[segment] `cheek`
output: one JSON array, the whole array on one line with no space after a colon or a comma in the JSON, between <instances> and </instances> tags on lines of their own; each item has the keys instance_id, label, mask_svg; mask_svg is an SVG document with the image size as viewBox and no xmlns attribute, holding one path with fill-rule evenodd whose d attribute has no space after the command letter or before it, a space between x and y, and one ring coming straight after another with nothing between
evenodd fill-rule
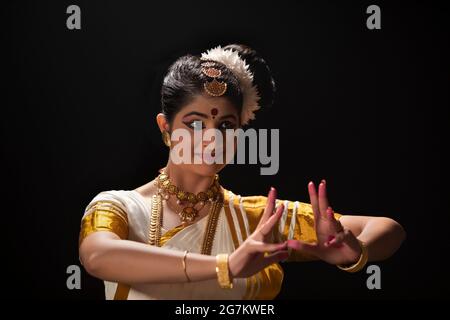
<instances>
[{"instance_id":1,"label":"cheek","mask_svg":"<svg viewBox=\"0 0 450 320\"><path fill-rule=\"evenodd\" d=\"M181 148L181 152L180 155L183 156L183 154L182 149L187 150L184 148L190 148L191 150L191 155L193 154L194 146L194 135L193 130L188 129L184 123L175 120L172 125L171 127L172 139L176 139L172 141L172 148L180 144L179 148Z\"/></svg>"},{"instance_id":2,"label":"cheek","mask_svg":"<svg viewBox=\"0 0 450 320\"><path fill-rule=\"evenodd\" d=\"M235 154L237 150L237 137L232 137L229 142L224 134L223 143L223 148L224 154L228 155Z\"/></svg>"}]
</instances>

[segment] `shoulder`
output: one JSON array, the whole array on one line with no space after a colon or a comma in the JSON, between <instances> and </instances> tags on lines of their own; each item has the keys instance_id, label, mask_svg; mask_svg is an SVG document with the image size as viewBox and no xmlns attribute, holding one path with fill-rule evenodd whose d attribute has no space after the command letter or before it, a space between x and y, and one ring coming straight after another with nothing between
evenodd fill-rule
<instances>
[{"instance_id":1,"label":"shoulder","mask_svg":"<svg viewBox=\"0 0 450 320\"><path fill-rule=\"evenodd\" d=\"M138 187L133 190L132 191L136 192L145 198L151 198L151 196L157 192L157 187L153 180L143 185Z\"/></svg>"},{"instance_id":2,"label":"shoulder","mask_svg":"<svg viewBox=\"0 0 450 320\"><path fill-rule=\"evenodd\" d=\"M127 191L125 190L106 190L98 192L92 199L91 199L86 208L87 209L91 206L98 202L103 201L108 202L114 202L118 204L119 205L125 206L126 205L126 201Z\"/></svg>"},{"instance_id":3,"label":"shoulder","mask_svg":"<svg viewBox=\"0 0 450 320\"><path fill-rule=\"evenodd\" d=\"M132 190L125 190L105 190L98 193L92 198L85 208L84 215L88 214L91 211L100 204L103 205L115 207L127 215L131 212L135 211L136 203L139 199L137 199L136 195L136 191Z\"/></svg>"}]
</instances>

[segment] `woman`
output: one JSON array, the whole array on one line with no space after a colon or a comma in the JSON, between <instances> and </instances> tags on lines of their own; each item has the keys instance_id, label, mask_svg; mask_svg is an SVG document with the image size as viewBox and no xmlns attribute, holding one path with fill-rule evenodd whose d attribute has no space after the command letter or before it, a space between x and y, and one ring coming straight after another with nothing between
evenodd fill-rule
<instances>
[{"instance_id":1,"label":"woman","mask_svg":"<svg viewBox=\"0 0 450 320\"><path fill-rule=\"evenodd\" d=\"M239 196L222 187L217 174L226 164L208 161L219 149L228 159L236 150L236 139L231 147L218 139L189 143L182 156L192 161L177 162L173 152L184 139L172 139L175 132L182 131L192 137L209 129L237 130L253 119L257 110L273 103L274 82L264 61L251 49L242 45L230 45L223 48L218 47L203 53L201 57L188 55L180 58L170 67L163 83L161 93L162 111L156 119L165 143L172 151L166 166L154 180L133 190L112 190L99 193L87 206L81 224L79 253L81 262L90 274L104 280L107 299L273 299L279 293L283 279L283 270L278 262L319 259L335 265L347 272L360 271L368 261L386 259L398 249L405 236L402 227L392 219L379 217L339 215L328 205L325 180L316 187L312 181L308 185L310 204L277 199L276 189L272 188L267 196ZM209 148L213 150L209 155L204 150Z\"/></svg>"}]
</instances>

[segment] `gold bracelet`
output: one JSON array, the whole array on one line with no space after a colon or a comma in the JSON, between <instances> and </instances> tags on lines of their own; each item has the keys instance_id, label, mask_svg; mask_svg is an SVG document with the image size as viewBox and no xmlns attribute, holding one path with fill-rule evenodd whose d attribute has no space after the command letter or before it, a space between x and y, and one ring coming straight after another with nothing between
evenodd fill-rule
<instances>
[{"instance_id":1,"label":"gold bracelet","mask_svg":"<svg viewBox=\"0 0 450 320\"><path fill-rule=\"evenodd\" d=\"M358 261L354 264L349 266L345 266L337 265L338 268L347 272L354 273L359 271L363 269L367 263L369 255L367 246L361 241L358 239L359 244L361 248L361 254Z\"/></svg>"},{"instance_id":2,"label":"gold bracelet","mask_svg":"<svg viewBox=\"0 0 450 320\"><path fill-rule=\"evenodd\" d=\"M183 268L187 281L187 282L191 282L191 281L187 273L186 268L186 259L188 252L188 251L187 249L184 253L183 260L182 259Z\"/></svg>"},{"instance_id":3,"label":"gold bracelet","mask_svg":"<svg viewBox=\"0 0 450 320\"><path fill-rule=\"evenodd\" d=\"M228 259L228 254L218 254L216 257L216 270L218 281L219 284L221 288L226 289L231 289L233 288L233 284L230 280L229 268Z\"/></svg>"}]
</instances>

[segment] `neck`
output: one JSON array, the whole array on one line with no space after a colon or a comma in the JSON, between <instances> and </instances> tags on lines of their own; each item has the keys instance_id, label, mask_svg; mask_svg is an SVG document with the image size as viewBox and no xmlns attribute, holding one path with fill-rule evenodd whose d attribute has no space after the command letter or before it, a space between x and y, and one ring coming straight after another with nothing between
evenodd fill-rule
<instances>
[{"instance_id":1,"label":"neck","mask_svg":"<svg viewBox=\"0 0 450 320\"><path fill-rule=\"evenodd\" d=\"M180 166L174 164L169 160L165 169L166 172L169 176L172 184L176 185L179 189L196 194L200 192L208 189L213 182L214 176L204 176L187 170L183 170Z\"/></svg>"}]
</instances>

